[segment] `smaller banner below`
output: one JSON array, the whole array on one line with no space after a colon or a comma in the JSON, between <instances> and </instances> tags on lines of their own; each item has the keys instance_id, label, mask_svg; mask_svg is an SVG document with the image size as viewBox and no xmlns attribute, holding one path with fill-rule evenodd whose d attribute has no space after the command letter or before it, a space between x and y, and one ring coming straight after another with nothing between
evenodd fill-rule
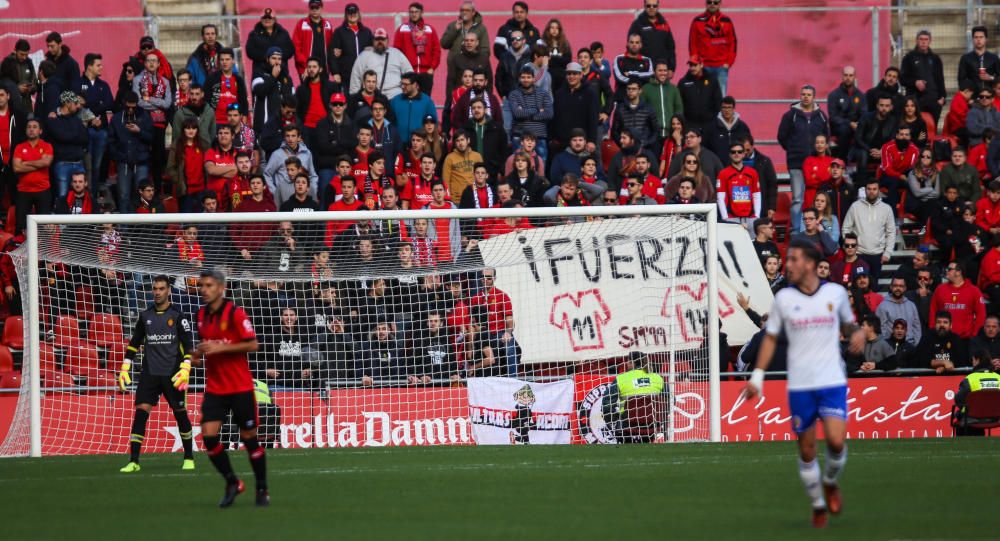
<instances>
[{"instance_id":1,"label":"smaller banner below","mask_svg":"<svg viewBox=\"0 0 1000 541\"><path fill-rule=\"evenodd\" d=\"M473 436L478 445L549 444L570 444L572 431L571 422L573 403L574 381L566 380L550 383L530 383L511 378L490 377L470 379L468 383L469 413Z\"/></svg>"}]
</instances>

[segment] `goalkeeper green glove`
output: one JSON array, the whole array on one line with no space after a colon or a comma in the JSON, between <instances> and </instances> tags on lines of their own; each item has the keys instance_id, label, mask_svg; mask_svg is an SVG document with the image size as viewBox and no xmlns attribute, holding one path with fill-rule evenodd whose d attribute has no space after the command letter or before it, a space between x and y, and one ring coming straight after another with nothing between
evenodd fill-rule
<instances>
[{"instance_id":1,"label":"goalkeeper green glove","mask_svg":"<svg viewBox=\"0 0 1000 541\"><path fill-rule=\"evenodd\" d=\"M131 360L125 359L122 363L120 369L118 378L118 382L119 386L122 391L126 391L126 386L132 383L129 372L131 367Z\"/></svg>"},{"instance_id":2,"label":"goalkeeper green glove","mask_svg":"<svg viewBox=\"0 0 1000 541\"><path fill-rule=\"evenodd\" d=\"M186 360L180 364L180 369L171 379L175 388L181 391L186 391L189 384L191 365L190 361Z\"/></svg>"}]
</instances>

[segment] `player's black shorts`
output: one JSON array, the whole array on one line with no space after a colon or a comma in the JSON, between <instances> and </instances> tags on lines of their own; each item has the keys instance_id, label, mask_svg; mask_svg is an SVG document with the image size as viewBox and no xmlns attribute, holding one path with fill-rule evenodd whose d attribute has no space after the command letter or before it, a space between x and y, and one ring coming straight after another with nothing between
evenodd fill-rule
<instances>
[{"instance_id":1,"label":"player's black shorts","mask_svg":"<svg viewBox=\"0 0 1000 541\"><path fill-rule=\"evenodd\" d=\"M171 376L156 376L148 374L142 374L139 376L135 395L135 404L150 404L156 407L161 393L169 405L174 410L186 408L186 393L175 388L171 380Z\"/></svg>"},{"instance_id":2,"label":"player's black shorts","mask_svg":"<svg viewBox=\"0 0 1000 541\"><path fill-rule=\"evenodd\" d=\"M244 430L256 428L259 424L257 405L254 390L241 393L223 394L204 393L202 401L202 410L201 421L225 421L228 413L231 411L233 415L233 421L239 429Z\"/></svg>"}]
</instances>

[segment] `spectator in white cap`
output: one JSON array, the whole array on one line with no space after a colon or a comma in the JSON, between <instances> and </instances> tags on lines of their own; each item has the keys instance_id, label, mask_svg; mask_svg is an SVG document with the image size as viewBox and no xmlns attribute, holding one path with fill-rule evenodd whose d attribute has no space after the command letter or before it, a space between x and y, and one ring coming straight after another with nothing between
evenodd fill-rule
<instances>
[{"instance_id":1,"label":"spectator in white cap","mask_svg":"<svg viewBox=\"0 0 1000 541\"><path fill-rule=\"evenodd\" d=\"M378 75L377 88L390 100L402 92L401 85L402 75L413 71L412 65L403 53L398 49L388 46L388 33L384 28L380 27L374 31L374 42L372 48L366 48L359 56L352 69L350 84L350 92L355 93L360 90L363 74L370 69Z\"/></svg>"}]
</instances>

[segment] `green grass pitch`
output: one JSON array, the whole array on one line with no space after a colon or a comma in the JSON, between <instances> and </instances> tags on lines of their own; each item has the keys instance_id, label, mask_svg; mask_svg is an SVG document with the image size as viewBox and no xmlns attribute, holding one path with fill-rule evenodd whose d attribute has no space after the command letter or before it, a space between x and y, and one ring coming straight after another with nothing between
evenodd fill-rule
<instances>
[{"instance_id":1,"label":"green grass pitch","mask_svg":"<svg viewBox=\"0 0 1000 541\"><path fill-rule=\"evenodd\" d=\"M264 510L253 507L252 478L244 451L231 452L231 459L249 487L231 510L216 508L223 484L203 453L198 455L196 472L180 472L180 455L145 455L139 475L119 474L123 456L62 457L0 460L0 538L7 540L66 539L135 539L140 541L202 539L478 540L761 539L998 539L994 511L1000 499L1000 482L994 474L1000 446L990 439L907 440L851 441L849 461L842 480L845 510L824 532L810 529L809 506L798 478L793 443L653 445L639 446L475 447L268 451L272 506Z\"/></svg>"}]
</instances>

